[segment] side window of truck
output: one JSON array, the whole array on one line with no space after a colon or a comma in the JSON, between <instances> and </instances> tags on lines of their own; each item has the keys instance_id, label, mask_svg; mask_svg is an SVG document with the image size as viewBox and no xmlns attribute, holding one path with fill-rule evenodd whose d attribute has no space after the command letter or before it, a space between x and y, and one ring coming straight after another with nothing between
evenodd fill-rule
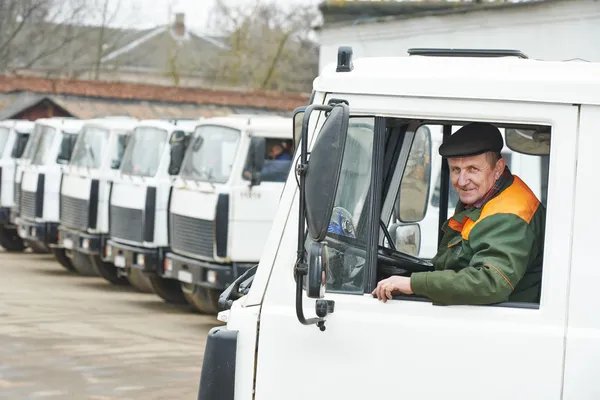
<instances>
[{"instance_id":1,"label":"side window of truck","mask_svg":"<svg viewBox=\"0 0 600 400\"><path fill-rule=\"evenodd\" d=\"M432 138L432 162L418 162L422 157L422 146L415 146L417 134L411 148L400 188L395 211L388 224L389 232L397 250L424 259L432 259L438 252L438 238L440 213L445 207L447 211L446 220L454 214L454 210L460 199L449 178L449 190L447 203L442 204L440 195L443 159L439 156L438 149L442 142L441 129L431 126ZM501 129L505 143L501 154L511 173L521 179L531 190L544 207L547 201L550 134L546 133L547 127L532 127L528 129ZM381 240L385 247L391 248L388 238L382 235ZM431 167L431 175L421 173L422 167ZM403 300L418 299L414 296L397 296ZM421 200L429 204L422 215ZM541 276L542 260L539 260L539 270ZM454 126L454 132L461 126ZM429 193L424 195L428 187Z\"/></svg>"},{"instance_id":2,"label":"side window of truck","mask_svg":"<svg viewBox=\"0 0 600 400\"><path fill-rule=\"evenodd\" d=\"M58 155L56 161L59 164L63 164L65 165L69 163L73 150L77 138L77 134L71 134L65 133L62 138Z\"/></svg>"},{"instance_id":3,"label":"side window of truck","mask_svg":"<svg viewBox=\"0 0 600 400\"><path fill-rule=\"evenodd\" d=\"M289 139L270 138L266 140L264 160L264 164L261 173L261 181L266 182L285 182L288 176L292 163L293 140ZM244 171L250 171L250 153L246 159ZM248 176L243 175L243 180L248 180Z\"/></svg>"}]
</instances>

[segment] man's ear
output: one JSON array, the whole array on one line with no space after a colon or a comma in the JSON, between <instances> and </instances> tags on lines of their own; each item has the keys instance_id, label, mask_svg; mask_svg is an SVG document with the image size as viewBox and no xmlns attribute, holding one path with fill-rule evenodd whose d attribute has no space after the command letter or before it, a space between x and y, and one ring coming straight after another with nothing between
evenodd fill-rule
<instances>
[{"instance_id":1,"label":"man's ear","mask_svg":"<svg viewBox=\"0 0 600 400\"><path fill-rule=\"evenodd\" d=\"M496 163L495 168L495 172L499 179L499 177L503 172L506 166L506 161L502 156Z\"/></svg>"}]
</instances>

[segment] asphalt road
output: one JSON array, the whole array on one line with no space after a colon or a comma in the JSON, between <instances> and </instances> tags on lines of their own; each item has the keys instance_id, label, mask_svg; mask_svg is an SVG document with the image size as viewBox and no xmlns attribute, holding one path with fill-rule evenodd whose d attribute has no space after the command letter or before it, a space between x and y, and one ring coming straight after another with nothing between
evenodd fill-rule
<instances>
[{"instance_id":1,"label":"asphalt road","mask_svg":"<svg viewBox=\"0 0 600 400\"><path fill-rule=\"evenodd\" d=\"M206 336L211 327L221 324L214 317L195 314L186 307L168 305L155 295L139 293L130 287L116 287L99 278L88 278L68 273L49 255L7 253L0 250L0 399L87 399L98 400L121 399L196 399Z\"/></svg>"}]
</instances>

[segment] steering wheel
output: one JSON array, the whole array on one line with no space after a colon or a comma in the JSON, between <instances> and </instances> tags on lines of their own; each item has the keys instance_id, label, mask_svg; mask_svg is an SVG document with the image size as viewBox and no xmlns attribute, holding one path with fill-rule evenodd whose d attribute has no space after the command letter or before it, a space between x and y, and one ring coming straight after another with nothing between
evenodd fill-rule
<instances>
[{"instance_id":1,"label":"steering wheel","mask_svg":"<svg viewBox=\"0 0 600 400\"><path fill-rule=\"evenodd\" d=\"M337 236L327 235L327 245L345 254L355 255L359 257L366 258L366 246L356 240L356 231L353 223L351 214L345 209L341 207L335 207L333 211L329 226L328 232ZM419 272L432 271L433 267L432 263L406 253L391 249L382 246L378 246L377 261L378 259L378 269L387 274L392 275L404 274L407 272ZM388 232L386 236L390 243L393 243ZM386 228L383 232L387 232Z\"/></svg>"}]
</instances>

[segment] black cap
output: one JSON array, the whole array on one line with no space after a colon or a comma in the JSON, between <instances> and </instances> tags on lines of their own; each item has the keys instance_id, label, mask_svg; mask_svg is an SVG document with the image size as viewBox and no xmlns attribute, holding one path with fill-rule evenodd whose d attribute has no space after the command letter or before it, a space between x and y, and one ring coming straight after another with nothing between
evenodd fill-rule
<instances>
[{"instance_id":1,"label":"black cap","mask_svg":"<svg viewBox=\"0 0 600 400\"><path fill-rule=\"evenodd\" d=\"M500 153L504 145L502 136L498 128L491 124L487 123L476 122L465 125L449 137L439 148L439 154L444 157L463 157L472 156L489 152L495 152Z\"/></svg>"}]
</instances>

